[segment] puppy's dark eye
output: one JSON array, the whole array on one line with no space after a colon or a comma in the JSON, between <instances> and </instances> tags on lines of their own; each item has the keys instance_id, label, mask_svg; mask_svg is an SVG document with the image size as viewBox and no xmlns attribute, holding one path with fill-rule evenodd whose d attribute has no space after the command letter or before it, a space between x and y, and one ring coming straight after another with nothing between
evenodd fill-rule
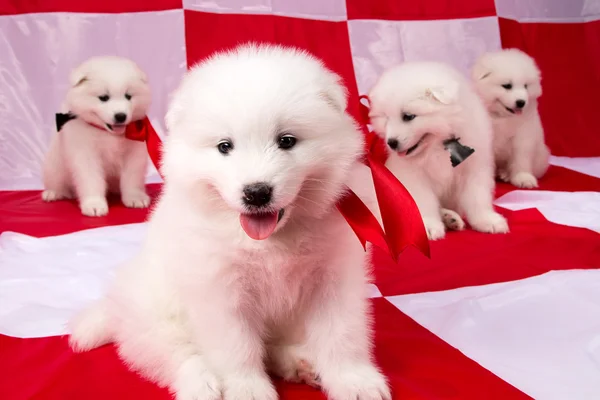
<instances>
[{"instance_id":1,"label":"puppy's dark eye","mask_svg":"<svg viewBox=\"0 0 600 400\"><path fill-rule=\"evenodd\" d=\"M402 119L404 122L408 122L413 120L414 118L415 120L416 115L407 113L403 113L402 115Z\"/></svg>"},{"instance_id":2,"label":"puppy's dark eye","mask_svg":"<svg viewBox=\"0 0 600 400\"><path fill-rule=\"evenodd\" d=\"M513 85L509 83L507 84L503 84L502 87L507 90L511 90L513 86L511 86Z\"/></svg>"},{"instance_id":3,"label":"puppy's dark eye","mask_svg":"<svg viewBox=\"0 0 600 400\"><path fill-rule=\"evenodd\" d=\"M131 100L132 96L129 94L125 94L126 101L127 100Z\"/></svg>"},{"instance_id":4,"label":"puppy's dark eye","mask_svg":"<svg viewBox=\"0 0 600 400\"><path fill-rule=\"evenodd\" d=\"M277 144L280 149L288 150L292 148L296 145L297 139L293 136L289 134L286 134L279 136Z\"/></svg>"},{"instance_id":5,"label":"puppy's dark eye","mask_svg":"<svg viewBox=\"0 0 600 400\"><path fill-rule=\"evenodd\" d=\"M232 149L233 151L233 145L231 141L227 140L223 140L218 143L217 148L220 153L224 155L227 155Z\"/></svg>"},{"instance_id":6,"label":"puppy's dark eye","mask_svg":"<svg viewBox=\"0 0 600 400\"><path fill-rule=\"evenodd\" d=\"M103 95L98 97L100 101L105 102L106 102L110 99L109 95Z\"/></svg>"},{"instance_id":7,"label":"puppy's dark eye","mask_svg":"<svg viewBox=\"0 0 600 400\"><path fill-rule=\"evenodd\" d=\"M526 84L524 84L524 88L527 89L528 87L528 85Z\"/></svg>"}]
</instances>

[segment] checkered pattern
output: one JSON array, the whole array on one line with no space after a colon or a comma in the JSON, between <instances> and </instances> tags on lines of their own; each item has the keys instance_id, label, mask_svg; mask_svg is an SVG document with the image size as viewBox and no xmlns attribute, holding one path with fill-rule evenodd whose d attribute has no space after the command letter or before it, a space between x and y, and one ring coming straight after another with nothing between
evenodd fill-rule
<instances>
[{"instance_id":1,"label":"checkered pattern","mask_svg":"<svg viewBox=\"0 0 600 400\"><path fill-rule=\"evenodd\" d=\"M466 73L479 53L504 47L519 47L534 56L542 70L544 93L539 105L549 145L554 156L589 157L600 156L600 133L596 123L600 83L600 0L282 0L0 0L0 190L41 189L40 165L54 128L53 117L66 93L68 71L92 55L115 54L132 58L147 72L154 93L149 118L162 136L165 132L163 120L170 94L187 68L216 51L249 41L270 42L303 47L322 59L344 79L351 95L349 111L358 117L358 96L367 92L383 69L401 61L432 60L446 61ZM600 387L594 379L593 365L567 371L544 370L541 366L559 365L570 357L539 362L528 371L526 361L507 371L510 360L489 361L495 347L517 360L538 342L534 341L521 349L506 344L508 334L480 348L466 330L459 339L438 322L445 319L466 329L484 302L472 303L470 291L462 297L468 311L464 320L448 314L466 312L460 308L451 308L450 300L436 307L443 312L432 322L417 305L437 304L427 292L463 290L467 286L514 282L553 270L591 269L600 267L600 236L574 225L600 231L598 203L599 179L554 166L540 188L549 198L512 191L501 206L515 210L534 206L540 210L505 211L513 232L506 236L488 236L469 231L450 235L446 240L433 243L431 262L408 250L396 266L383 254L374 254L376 278L374 294L376 357L393 386L395 398L416 399L593 399L600 398ZM35 399L168 399L170 394L128 372L110 346L82 355L70 354L61 330L43 330L33 338L12 328L34 326L46 316L56 325L52 312L66 301L58 291L59 301L29 297L23 310L6 306L20 291L11 291L15 282L43 282L47 275L25 277L4 266L18 266L18 260L9 258L9 250L30 240L4 237L0 242L0 334L0 398L10 400ZM71 202L41 205L38 192L0 192L0 231L15 231L38 237L62 234L108 225L120 225L144 221L147 212L115 206L107 218L83 219ZM277 383L283 399L317 399L323 396L308 387ZM554 157L553 163L600 176L598 161ZM599 346L590 338L587 357L600 365ZM32 309L41 311L32 322L18 313ZM45 249L36 241L24 254ZM498 196L515 189L500 184ZM548 354L556 346L548 341ZM484 306L494 309L491 299ZM537 372L545 379L536 382ZM597 313L588 319L598 321Z\"/></svg>"},{"instance_id":2,"label":"checkered pattern","mask_svg":"<svg viewBox=\"0 0 600 400\"><path fill-rule=\"evenodd\" d=\"M383 69L398 62L430 59L448 62L466 73L479 53L503 47L520 47L536 58L543 73L544 94L540 106L550 148L556 156L595 156L600 154L600 137L596 123L597 95L600 91L600 20L599 0L495 0L424 0L404 1L382 0L183 0L111 0L92 2L73 0L0 0L0 7L0 84L3 88L0 112L0 188L40 188L40 165L53 130L53 116L65 94L69 70L90 56L100 54L117 54L132 58L148 72L154 95L150 116L160 132L164 132L163 118L169 97L187 67L216 51L247 41L272 42L303 47L320 57L343 77L351 93L350 111L357 116L357 96L367 92Z\"/></svg>"}]
</instances>

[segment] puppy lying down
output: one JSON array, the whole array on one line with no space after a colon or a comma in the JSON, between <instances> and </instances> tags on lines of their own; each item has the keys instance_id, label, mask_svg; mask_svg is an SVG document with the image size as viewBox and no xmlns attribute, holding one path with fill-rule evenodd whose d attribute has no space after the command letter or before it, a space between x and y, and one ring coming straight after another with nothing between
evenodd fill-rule
<instances>
[{"instance_id":1,"label":"puppy lying down","mask_svg":"<svg viewBox=\"0 0 600 400\"><path fill-rule=\"evenodd\" d=\"M346 94L339 77L309 55L298 50L268 46L246 46L212 57L190 71L175 94L166 118L170 134L166 141L162 172L165 176L164 191L150 219L148 235L139 254L120 269L106 296L81 313L72 323L71 345L82 352L113 341L121 357L130 367L160 385L168 386L178 399L274 400L278 397L267 371L294 382L300 380L321 386L331 399L389 400L391 394L385 379L373 362L367 286L368 277L367 254L334 205L349 184L357 192L364 181L351 181L362 171L358 160L363 150L363 137L346 111Z\"/></svg>"}]
</instances>

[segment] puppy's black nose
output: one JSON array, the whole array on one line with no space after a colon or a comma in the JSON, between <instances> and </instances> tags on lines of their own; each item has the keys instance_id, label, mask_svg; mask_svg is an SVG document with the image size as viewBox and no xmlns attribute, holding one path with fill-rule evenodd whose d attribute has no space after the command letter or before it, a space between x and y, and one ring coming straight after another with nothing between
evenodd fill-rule
<instances>
[{"instance_id":1,"label":"puppy's black nose","mask_svg":"<svg viewBox=\"0 0 600 400\"><path fill-rule=\"evenodd\" d=\"M117 123L121 123L125 122L127 118L127 114L123 113L115 113L114 116L114 121Z\"/></svg>"},{"instance_id":2,"label":"puppy's black nose","mask_svg":"<svg viewBox=\"0 0 600 400\"><path fill-rule=\"evenodd\" d=\"M519 99L520 100L516 100L515 104L517 108L522 109L525 105L526 104L525 100Z\"/></svg>"},{"instance_id":3,"label":"puppy's black nose","mask_svg":"<svg viewBox=\"0 0 600 400\"><path fill-rule=\"evenodd\" d=\"M393 150L397 150L399 145L399 141L396 139L388 139L387 143L389 147Z\"/></svg>"},{"instance_id":4,"label":"puppy's black nose","mask_svg":"<svg viewBox=\"0 0 600 400\"><path fill-rule=\"evenodd\" d=\"M268 205L271 201L273 188L269 185L265 183L259 182L260 183L255 183L245 186L243 190L243 200L246 205L251 206L260 207Z\"/></svg>"}]
</instances>

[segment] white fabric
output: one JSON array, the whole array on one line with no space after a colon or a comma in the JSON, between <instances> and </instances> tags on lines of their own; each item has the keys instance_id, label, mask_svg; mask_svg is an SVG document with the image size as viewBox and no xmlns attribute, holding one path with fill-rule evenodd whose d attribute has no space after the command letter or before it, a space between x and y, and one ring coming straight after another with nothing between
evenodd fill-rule
<instances>
[{"instance_id":1,"label":"white fabric","mask_svg":"<svg viewBox=\"0 0 600 400\"><path fill-rule=\"evenodd\" d=\"M386 298L393 304L416 321L484 367L537 400L596 400L600 398L600 270L571 270L553 272L527 279L505 283L463 288L447 291L396 296Z\"/></svg>"},{"instance_id":2,"label":"white fabric","mask_svg":"<svg viewBox=\"0 0 600 400\"><path fill-rule=\"evenodd\" d=\"M183 7L187 9L214 13L257 14L286 16L289 17L314 19L319 20L342 21L347 19L346 6L346 0L301 0L229 0L225 1L195 0L183 0Z\"/></svg>"},{"instance_id":3,"label":"white fabric","mask_svg":"<svg viewBox=\"0 0 600 400\"><path fill-rule=\"evenodd\" d=\"M25 338L60 335L68 333L66 324L73 314L101 296L110 280L116 267L131 257L140 247L145 235L146 224L142 223L85 230L70 234L40 239L18 233L6 232L0 235L0 334ZM369 297L382 297L379 289L371 284L368 288Z\"/></svg>"},{"instance_id":4,"label":"white fabric","mask_svg":"<svg viewBox=\"0 0 600 400\"><path fill-rule=\"evenodd\" d=\"M560 192L528 190L514 190L502 196L495 201L495 205L512 210L521 210L531 208L537 208L549 221L560 224L570 226L587 228L595 231L600 232L600 193L596 192Z\"/></svg>"},{"instance_id":5,"label":"white fabric","mask_svg":"<svg viewBox=\"0 0 600 400\"><path fill-rule=\"evenodd\" d=\"M367 95L383 71L396 64L407 61L439 61L448 63L467 75L477 57L482 53L501 49L501 44L497 17L486 17L481 18L407 21L375 20L349 20L348 25L353 62L359 93ZM445 43L440 48L439 43Z\"/></svg>"},{"instance_id":6,"label":"white fabric","mask_svg":"<svg viewBox=\"0 0 600 400\"><path fill-rule=\"evenodd\" d=\"M66 333L65 325L73 313L101 295L116 266L133 255L140 245L145 233L145 224L126 225L86 230L71 234L40 239L7 231L0 236L0 333L23 338L59 335Z\"/></svg>"},{"instance_id":7,"label":"white fabric","mask_svg":"<svg viewBox=\"0 0 600 400\"><path fill-rule=\"evenodd\" d=\"M572 23L592 21L600 19L600 2L597 0L495 0L496 10L499 17L507 18L517 20L521 22L564 23Z\"/></svg>"},{"instance_id":8,"label":"white fabric","mask_svg":"<svg viewBox=\"0 0 600 400\"><path fill-rule=\"evenodd\" d=\"M550 161L552 165L558 166L573 170L581 173L600 178L600 157L563 157L551 156Z\"/></svg>"}]
</instances>

